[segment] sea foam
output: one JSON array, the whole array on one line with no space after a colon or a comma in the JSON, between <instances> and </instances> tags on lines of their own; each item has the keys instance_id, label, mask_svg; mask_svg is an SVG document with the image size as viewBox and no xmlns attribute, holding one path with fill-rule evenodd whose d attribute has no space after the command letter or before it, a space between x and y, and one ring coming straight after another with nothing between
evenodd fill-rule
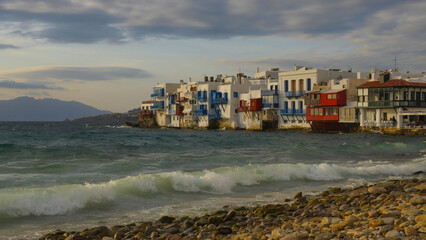
<instances>
[{"instance_id":1,"label":"sea foam","mask_svg":"<svg viewBox=\"0 0 426 240\"><path fill-rule=\"evenodd\" d=\"M194 172L183 172L179 171L150 174L142 174L135 176L129 176L124 178L96 184L80 184L66 185L44 188L13 188L0 190L0 213L8 215L12 217L33 215L37 216L48 215L61 215L77 211L94 204L101 204L118 201L124 197L135 197L142 198L156 194L167 194L173 192L220 194L230 194L237 185L250 186L273 181L292 181L296 180L331 181L348 179L367 178L378 180L389 177L410 176L415 172L421 170L426 171L426 157L401 164L382 164L366 161L351 165L344 165L323 163L317 164L297 164L287 163L263 165L250 165L218 168L214 169Z\"/></svg>"}]
</instances>

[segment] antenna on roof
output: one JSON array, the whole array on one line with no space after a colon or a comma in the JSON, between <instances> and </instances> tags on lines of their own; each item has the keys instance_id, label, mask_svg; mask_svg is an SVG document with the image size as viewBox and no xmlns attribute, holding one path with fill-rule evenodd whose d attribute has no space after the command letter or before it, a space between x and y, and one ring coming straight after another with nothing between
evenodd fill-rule
<instances>
[{"instance_id":1,"label":"antenna on roof","mask_svg":"<svg viewBox=\"0 0 426 240\"><path fill-rule=\"evenodd\" d=\"M395 54L395 58L394 60L395 64L394 67L394 71L396 71L397 63L397 59Z\"/></svg>"}]
</instances>

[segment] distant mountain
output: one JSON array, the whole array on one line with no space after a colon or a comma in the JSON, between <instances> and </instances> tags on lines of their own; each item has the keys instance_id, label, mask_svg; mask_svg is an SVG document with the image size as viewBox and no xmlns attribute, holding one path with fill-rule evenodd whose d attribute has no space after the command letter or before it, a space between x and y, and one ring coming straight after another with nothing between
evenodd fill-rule
<instances>
[{"instance_id":1,"label":"distant mountain","mask_svg":"<svg viewBox=\"0 0 426 240\"><path fill-rule=\"evenodd\" d=\"M31 97L21 97L11 100L0 100L0 121L62 121L67 119L71 120L77 118L112 113L108 111L103 111L87 105L74 101L63 101L56 99L35 99Z\"/></svg>"}]
</instances>

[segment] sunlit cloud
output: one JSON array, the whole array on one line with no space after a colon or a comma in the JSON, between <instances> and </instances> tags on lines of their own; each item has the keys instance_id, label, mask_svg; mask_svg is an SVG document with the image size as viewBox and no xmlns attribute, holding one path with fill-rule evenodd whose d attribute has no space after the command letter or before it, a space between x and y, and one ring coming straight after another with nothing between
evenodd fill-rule
<instances>
[{"instance_id":1,"label":"sunlit cloud","mask_svg":"<svg viewBox=\"0 0 426 240\"><path fill-rule=\"evenodd\" d=\"M122 67L54 67L37 67L25 69L21 69L12 71L0 72L1 75L7 76L12 78L29 79L40 81L53 81L51 80L60 81L109 81L127 79L141 79L151 77L151 74L141 69Z\"/></svg>"},{"instance_id":2,"label":"sunlit cloud","mask_svg":"<svg viewBox=\"0 0 426 240\"><path fill-rule=\"evenodd\" d=\"M54 90L65 90L64 88L55 86L50 86L43 84L38 83L18 82L10 80L0 78L0 88L17 89L35 89Z\"/></svg>"}]
</instances>

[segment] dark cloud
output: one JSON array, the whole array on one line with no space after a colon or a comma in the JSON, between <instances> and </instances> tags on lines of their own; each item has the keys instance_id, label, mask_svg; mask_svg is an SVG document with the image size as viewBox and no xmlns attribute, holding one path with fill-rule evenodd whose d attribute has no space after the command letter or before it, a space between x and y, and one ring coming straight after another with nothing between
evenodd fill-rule
<instances>
[{"instance_id":1,"label":"dark cloud","mask_svg":"<svg viewBox=\"0 0 426 240\"><path fill-rule=\"evenodd\" d=\"M0 88L19 89L35 89L54 90L66 90L63 88L54 86L50 86L43 84L36 83L18 82L10 80L4 80L0 79Z\"/></svg>"},{"instance_id":2,"label":"dark cloud","mask_svg":"<svg viewBox=\"0 0 426 240\"><path fill-rule=\"evenodd\" d=\"M348 41L355 50L350 53L359 59L374 59L387 58L393 55L400 55L405 59L414 59L410 62L420 65L426 61L425 57L420 55L426 51L426 14L426 2L422 0L368 0L325 0L321 1L307 0L183 0L176 1L170 0L88 0L82 1L60 0L0 0L0 23L12 22L20 24L14 33L25 37L45 39L50 42L67 43L92 43L101 42L120 43L130 40L143 39L148 37L222 39L237 37L275 36L313 40L319 38L324 40L333 39Z\"/></svg>"},{"instance_id":3,"label":"dark cloud","mask_svg":"<svg viewBox=\"0 0 426 240\"><path fill-rule=\"evenodd\" d=\"M120 18L106 13L99 10L83 10L76 12L69 12L58 13L57 11L39 12L31 12L31 3L27 2L28 10L6 10L0 6L0 21L8 21L21 23L39 24L43 26L39 29L32 29L28 28L23 24L22 29L17 29L14 33L26 37L30 36L36 38L46 39L51 42L66 43L93 43L102 41L113 42L120 42L124 39L123 32L117 27L112 26L120 22ZM66 8L66 6L61 6L56 2L57 7Z\"/></svg>"},{"instance_id":4,"label":"dark cloud","mask_svg":"<svg viewBox=\"0 0 426 240\"><path fill-rule=\"evenodd\" d=\"M142 1L88 0L84 3L79 3L63 0L58 1L46 0L42 1L26 0L2 0L0 4L0 20L9 21L26 22L30 21L48 24L46 29L32 32L34 36L45 38L54 42L91 43L104 40L115 42L119 42L125 39L126 34L136 38L142 38L148 36L163 36L186 38L190 37L215 39L239 36L291 35L300 34L317 37L332 34L341 34L352 31L365 25L369 18L379 11L397 9L401 6L411 3L422 4L421 0L399 1L377 0L372 1L356 0L347 1L333 0L316 1L308 0L203 0L182 0L177 3L171 0Z\"/></svg>"},{"instance_id":5,"label":"dark cloud","mask_svg":"<svg viewBox=\"0 0 426 240\"><path fill-rule=\"evenodd\" d=\"M83 81L107 81L125 79L141 79L151 77L151 75L145 71L140 69L123 67L41 67L37 68L26 69L5 73L4 75L11 77L18 78L30 79L40 81L60 80L65 81L72 81L76 80Z\"/></svg>"},{"instance_id":6,"label":"dark cloud","mask_svg":"<svg viewBox=\"0 0 426 240\"><path fill-rule=\"evenodd\" d=\"M7 44L0 44L0 50L5 49L18 49L19 47L13 45Z\"/></svg>"}]
</instances>

